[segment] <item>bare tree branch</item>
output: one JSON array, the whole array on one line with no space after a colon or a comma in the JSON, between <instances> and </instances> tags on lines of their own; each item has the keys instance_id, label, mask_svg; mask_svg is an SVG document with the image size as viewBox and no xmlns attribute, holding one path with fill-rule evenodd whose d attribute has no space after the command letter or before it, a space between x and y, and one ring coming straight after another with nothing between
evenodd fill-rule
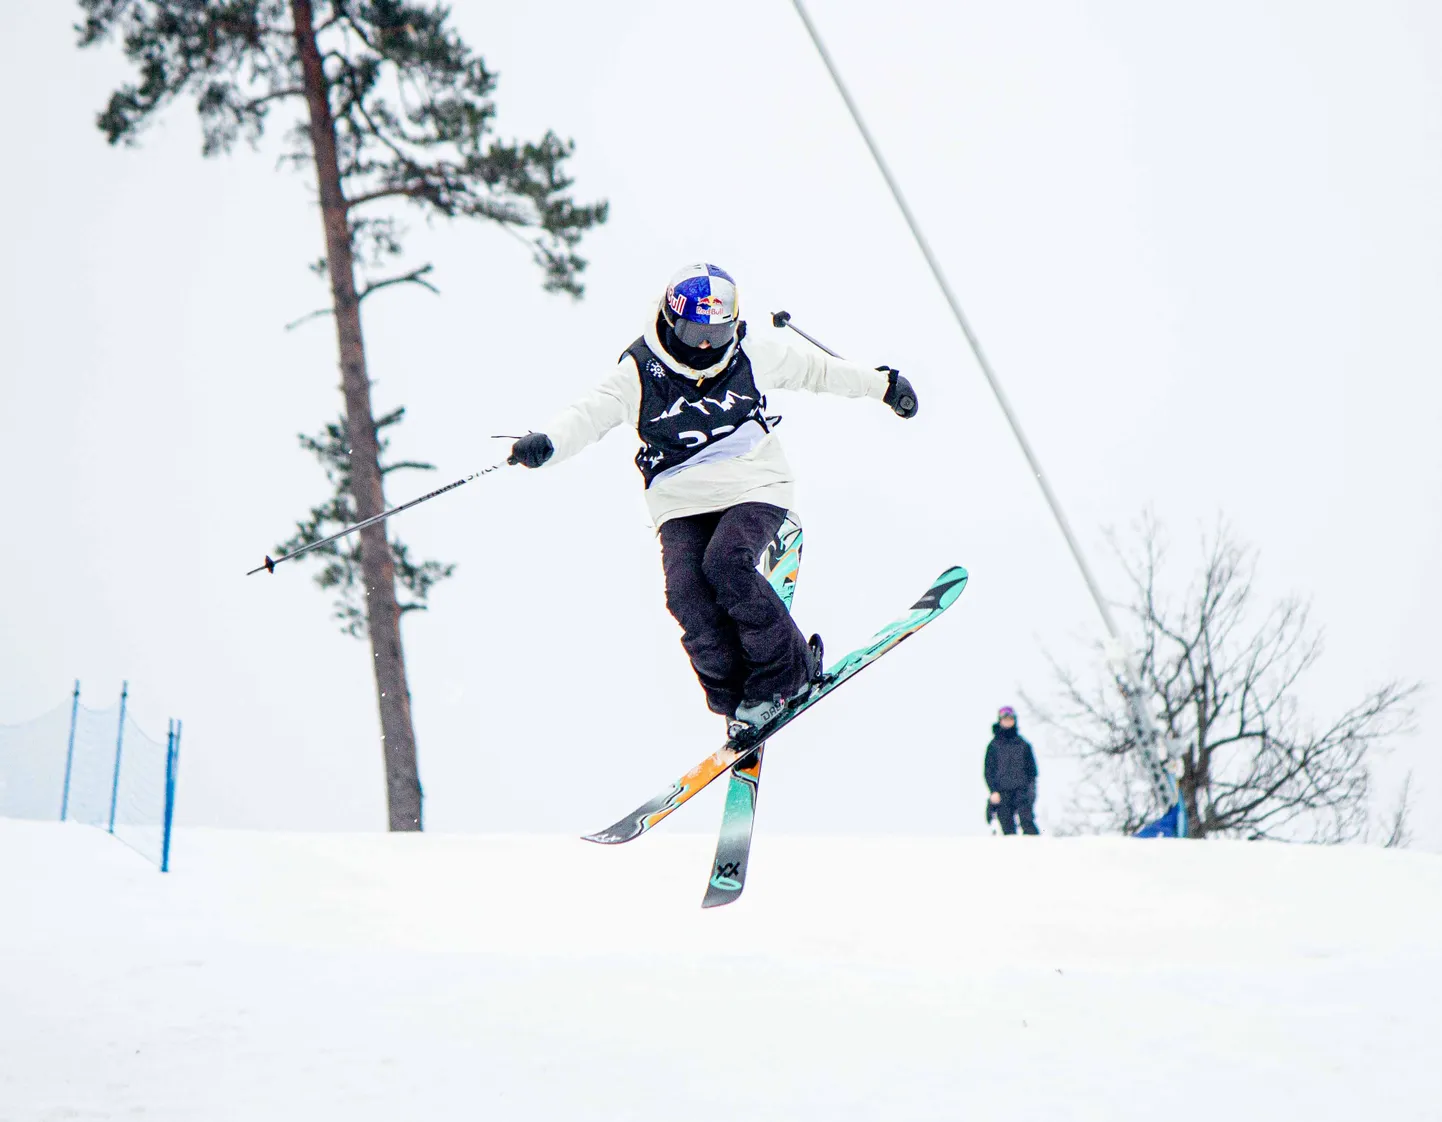
<instances>
[{"instance_id":1,"label":"bare tree branch","mask_svg":"<svg viewBox=\"0 0 1442 1122\"><path fill-rule=\"evenodd\" d=\"M378 189L363 193L346 200L346 208L351 211L370 202L387 198L399 197L420 198L425 196L427 188L426 183L418 181L412 184Z\"/></svg>"},{"instance_id":2,"label":"bare tree branch","mask_svg":"<svg viewBox=\"0 0 1442 1122\"><path fill-rule=\"evenodd\" d=\"M1406 848L1411 842L1410 818L1412 773L1408 772L1400 789L1396 803L1388 818L1387 834L1382 843L1385 848Z\"/></svg>"},{"instance_id":3,"label":"bare tree branch","mask_svg":"<svg viewBox=\"0 0 1442 1122\"><path fill-rule=\"evenodd\" d=\"M438 295L440 290L423 278L433 270L433 265L427 264L405 274L366 284L358 296L358 301L363 301L374 292L397 285L406 284L416 284Z\"/></svg>"},{"instance_id":4,"label":"bare tree branch","mask_svg":"<svg viewBox=\"0 0 1442 1122\"><path fill-rule=\"evenodd\" d=\"M1150 710L1165 734L1183 743L1180 784L1193 834L1333 842L1367 836L1372 760L1396 735L1410 730L1417 685L1390 680L1319 726L1303 719L1298 702L1299 685L1322 656L1322 637L1311 625L1307 604L1287 597L1263 611L1253 604L1256 553L1237 542L1224 522L1203 540L1201 568L1181 598L1163 596L1165 548L1157 520L1146 515L1130 548L1108 535L1131 587L1131 602L1122 606L1135 625L1131 648ZM1155 813L1139 762L1136 735L1120 695L1105 680L1085 681L1052 659L1059 705L1036 707L1043 721L1061 732L1084 765L1084 780L1075 798L1074 813L1103 828L1132 832ZM1388 837L1405 835L1407 792L1405 788Z\"/></svg>"},{"instance_id":5,"label":"bare tree branch","mask_svg":"<svg viewBox=\"0 0 1442 1122\"><path fill-rule=\"evenodd\" d=\"M314 310L286 324L283 330L290 331L299 326L314 319L332 315L334 314L334 309L328 307Z\"/></svg>"}]
</instances>

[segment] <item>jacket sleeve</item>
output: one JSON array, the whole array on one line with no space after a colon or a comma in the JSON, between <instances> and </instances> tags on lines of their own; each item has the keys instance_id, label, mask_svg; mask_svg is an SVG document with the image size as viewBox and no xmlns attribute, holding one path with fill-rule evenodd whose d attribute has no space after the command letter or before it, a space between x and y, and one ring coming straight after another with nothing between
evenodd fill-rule
<instances>
[{"instance_id":1,"label":"jacket sleeve","mask_svg":"<svg viewBox=\"0 0 1442 1122\"><path fill-rule=\"evenodd\" d=\"M750 359L757 385L763 392L769 389L804 390L817 393L824 392L846 397L883 399L888 389L888 375L872 368L838 359L817 350L800 351L770 339L748 337L740 344Z\"/></svg>"},{"instance_id":2,"label":"jacket sleeve","mask_svg":"<svg viewBox=\"0 0 1442 1122\"><path fill-rule=\"evenodd\" d=\"M628 423L634 427L638 417L640 405L640 386L635 361L628 355L624 355L612 373L601 384L550 419L542 430L552 441L555 451L547 466L569 458L600 439L613 428Z\"/></svg>"},{"instance_id":3,"label":"jacket sleeve","mask_svg":"<svg viewBox=\"0 0 1442 1122\"><path fill-rule=\"evenodd\" d=\"M994 792L998 790L997 782L995 740L991 740L987 747L984 762L984 777L990 792Z\"/></svg>"},{"instance_id":4,"label":"jacket sleeve","mask_svg":"<svg viewBox=\"0 0 1442 1122\"><path fill-rule=\"evenodd\" d=\"M1034 785L1038 776L1038 770L1033 749L1029 741L1023 741L1026 745L1026 761L1029 772L1029 782Z\"/></svg>"}]
</instances>

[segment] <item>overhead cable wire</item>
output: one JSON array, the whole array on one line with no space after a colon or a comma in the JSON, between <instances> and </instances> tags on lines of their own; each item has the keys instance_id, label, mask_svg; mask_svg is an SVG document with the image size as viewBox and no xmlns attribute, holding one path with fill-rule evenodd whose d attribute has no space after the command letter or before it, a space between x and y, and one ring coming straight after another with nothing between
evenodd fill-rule
<instances>
[{"instance_id":1,"label":"overhead cable wire","mask_svg":"<svg viewBox=\"0 0 1442 1122\"><path fill-rule=\"evenodd\" d=\"M794 6L893 197L918 247L968 343L1012 431L1077 564L1109 634L1116 642L1121 640L1108 603L1103 596L1066 516L1027 438L998 378L907 201L801 0L792 0Z\"/></svg>"},{"instance_id":2,"label":"overhead cable wire","mask_svg":"<svg viewBox=\"0 0 1442 1122\"><path fill-rule=\"evenodd\" d=\"M791 1L883 178L996 399L1076 563L1117 653L1124 649L1115 619L1060 503L979 340L965 314L900 187L831 56L801 0ZM1158 743L1154 726L1140 702L1140 683L1128 657L1118 681L1128 702L1137 731L1143 740ZM1163 799L1176 799L1175 779L1158 769L1155 752L1146 753L1153 782Z\"/></svg>"}]
</instances>

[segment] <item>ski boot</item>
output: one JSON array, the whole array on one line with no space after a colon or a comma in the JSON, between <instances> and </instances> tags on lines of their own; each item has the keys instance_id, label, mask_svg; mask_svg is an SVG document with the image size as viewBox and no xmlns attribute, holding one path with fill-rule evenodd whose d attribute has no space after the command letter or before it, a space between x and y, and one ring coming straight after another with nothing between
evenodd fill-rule
<instances>
[{"instance_id":1,"label":"ski boot","mask_svg":"<svg viewBox=\"0 0 1442 1122\"><path fill-rule=\"evenodd\" d=\"M789 697L778 697L759 699L745 699L738 706L728 725L728 732L732 740L745 743L757 739L761 730L784 714L788 708L807 697L813 685L820 681L823 676L824 647L819 634L813 634L806 646L806 681Z\"/></svg>"}]
</instances>

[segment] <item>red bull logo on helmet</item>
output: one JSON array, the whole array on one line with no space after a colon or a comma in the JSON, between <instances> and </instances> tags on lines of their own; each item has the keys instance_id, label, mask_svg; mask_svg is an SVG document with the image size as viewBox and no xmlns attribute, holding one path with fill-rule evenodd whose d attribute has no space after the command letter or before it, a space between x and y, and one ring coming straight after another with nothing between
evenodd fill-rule
<instances>
[{"instance_id":1,"label":"red bull logo on helmet","mask_svg":"<svg viewBox=\"0 0 1442 1122\"><path fill-rule=\"evenodd\" d=\"M737 298L735 284L729 275L714 265L699 264L682 270L672 277L665 294L665 305L669 314L697 322L726 322L737 317Z\"/></svg>"}]
</instances>

